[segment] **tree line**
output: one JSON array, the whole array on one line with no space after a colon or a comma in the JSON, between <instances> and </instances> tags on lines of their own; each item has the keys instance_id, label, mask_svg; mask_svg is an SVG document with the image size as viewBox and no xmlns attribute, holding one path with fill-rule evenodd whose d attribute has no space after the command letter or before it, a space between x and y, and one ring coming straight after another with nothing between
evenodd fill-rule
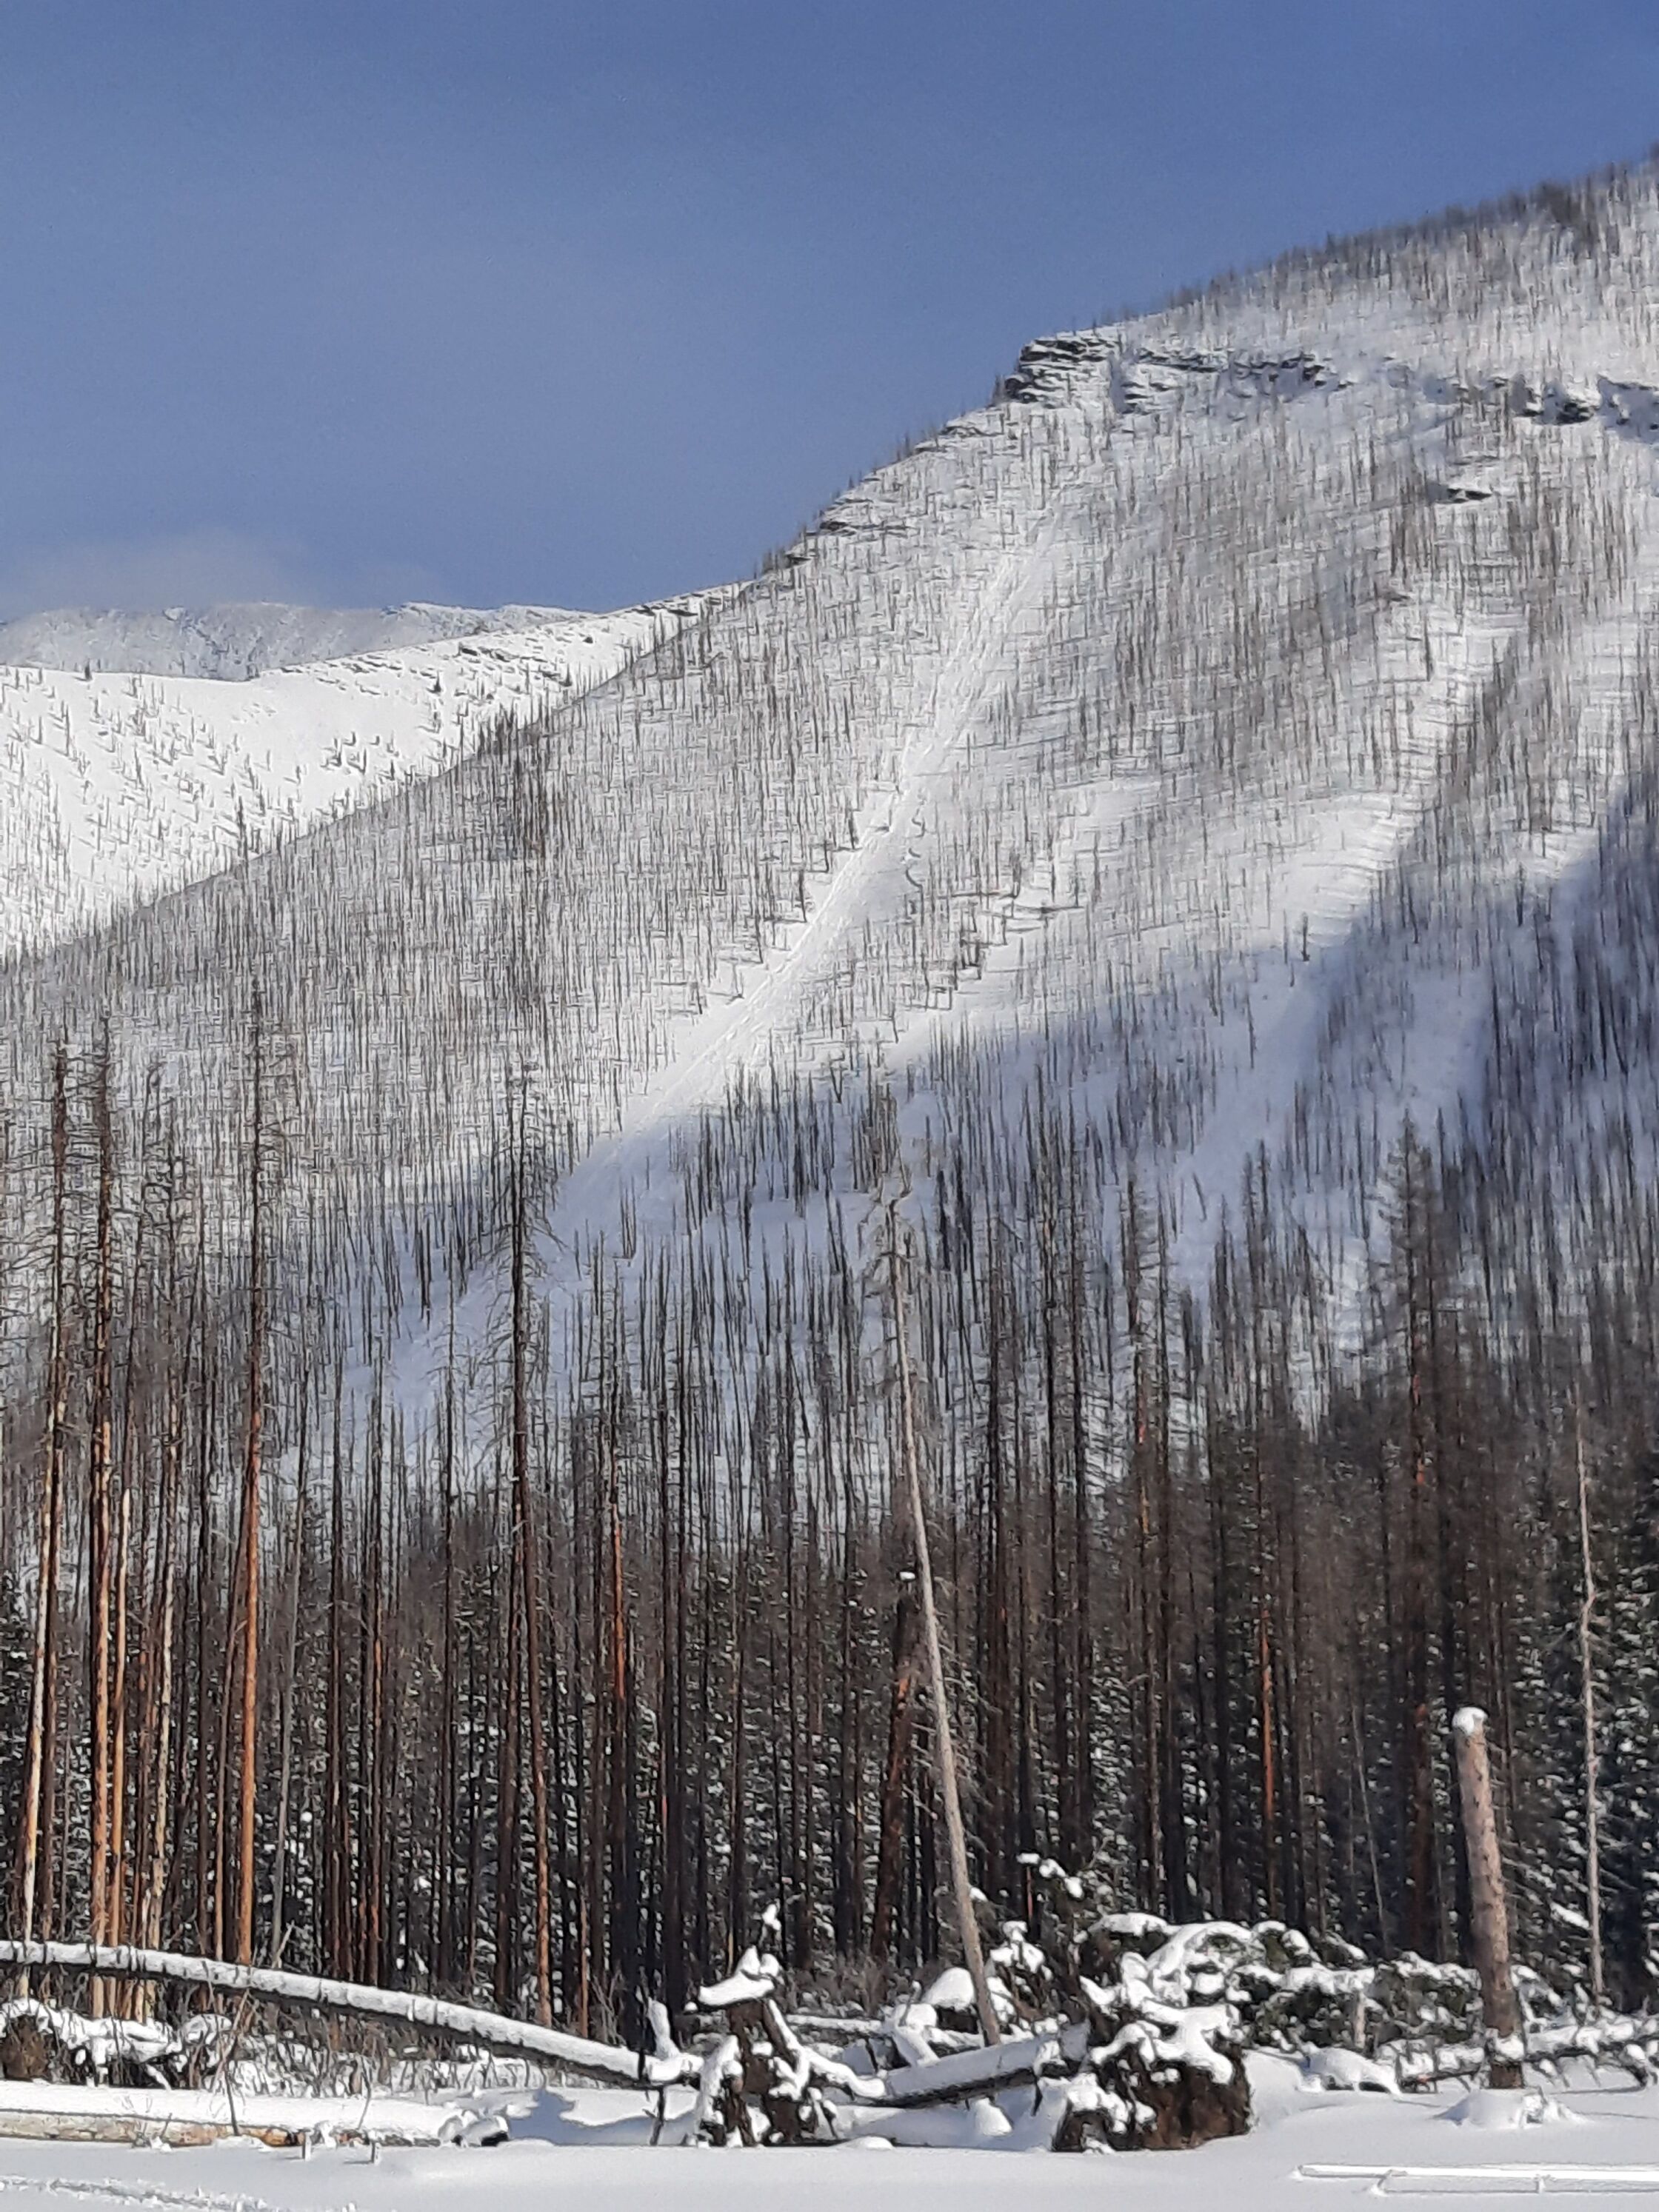
<instances>
[{"instance_id":1,"label":"tree line","mask_svg":"<svg viewBox=\"0 0 1659 2212\"><path fill-rule=\"evenodd\" d=\"M1455 1956L1468 1942L1468 1903L1446 1726L1462 1703L1490 1710L1525 1954L1588 1972L1589 1850L1609 1978L1627 1995L1649 1986L1659 1802L1659 1461L1651 1425L1652 1302L1642 1268L1573 1319L1522 1269L1490 1313L1470 1297L1469 1193L1453 1156L1408 1129L1390 1162L1388 1230L1357 1346L1336 1343L1304 1241L1277 1212L1265 1158L1245 1174L1201 1297L1175 1276L1165 1206L1131 1182L1114 1204L1059 1100L1038 1101L923 1187L902 1190L893 1097L872 1082L860 1108L872 1192L861 1236L790 1247L757 1300L710 1267L596 1265L574 1358L557 1358L538 1280L531 1133L520 1103L503 1103L505 1297L486 1373L446 1377L434 1423L409 1420L389 1365L353 1375L319 1312L267 1313L259 1205L273 1145L255 1076L240 1288L212 1292L202 1206L160 1132L119 1121L104 1059L57 1054L49 1075L49 1316L7 1410L0 1770L14 1813L9 1923L18 1935L137 1941L477 1997L608 2032L637 2033L647 1995L680 2007L778 1905L785 1961L803 1981L852 1990L947 1949L927 1686L899 1475L896 1329L912 1359L975 1881L1004 1913L1037 1910L1039 1863L1095 1867L1124 1904L1176 1917L1279 1918L1380 1948ZM908 1250L899 1307L884 1237ZM1603 1721L1584 1743L1585 1689Z\"/></svg>"}]
</instances>

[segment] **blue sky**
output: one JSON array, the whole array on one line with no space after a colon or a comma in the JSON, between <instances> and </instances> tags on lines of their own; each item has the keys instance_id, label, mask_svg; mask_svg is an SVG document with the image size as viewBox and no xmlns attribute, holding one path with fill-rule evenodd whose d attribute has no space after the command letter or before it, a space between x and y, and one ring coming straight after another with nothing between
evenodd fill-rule
<instances>
[{"instance_id":1,"label":"blue sky","mask_svg":"<svg viewBox=\"0 0 1659 2212\"><path fill-rule=\"evenodd\" d=\"M1087 321L1285 247L1640 154L1659 133L1659 6L1652 0L1395 0L1376 8L1346 0L1030 0L1013 7L968 0L618 0L586 7L523 0L10 0L0 11L0 613L76 600L145 605L224 596L612 605L744 572L904 436L980 400L1027 337Z\"/></svg>"}]
</instances>

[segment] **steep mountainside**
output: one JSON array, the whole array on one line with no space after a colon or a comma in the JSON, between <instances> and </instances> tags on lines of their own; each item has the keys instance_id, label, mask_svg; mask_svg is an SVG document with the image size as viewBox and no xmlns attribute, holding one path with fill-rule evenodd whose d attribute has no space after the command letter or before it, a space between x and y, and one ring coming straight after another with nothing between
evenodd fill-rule
<instances>
[{"instance_id":1,"label":"steep mountainside","mask_svg":"<svg viewBox=\"0 0 1659 2212\"><path fill-rule=\"evenodd\" d=\"M994 1181L1036 1097L1075 1127L1099 1197L1136 1185L1183 1280L1200 1285L1247 1188L1293 1232L1312 1297L1352 1318L1385 1228L1390 1157L1406 1116L1504 1180L1518 1225L1553 1193L1568 1264L1595 1243L1580 1170L1611 1121L1628 1177L1651 1147L1649 975L1659 411L1659 216L1650 173L1303 257L1141 321L1034 344L997 396L849 494L750 592L712 603L616 683L552 714L529 699L526 656L471 696L465 686L522 646L449 644L395 664L435 754L459 721L524 700L521 721L473 759L9 978L8 1039L24 1081L45 1025L111 1015L136 1065L161 1055L192 1149L233 1143L212 1107L243 1054L256 987L286 1074L297 1201L393 1209L409 1233L472 1249L433 1226L494 1159L508 1086L527 1080L535 1158L556 1200L544 1248L549 1291L589 1279L589 1249L696 1231L744 1280L758 1237L809 1256L866 1213L884 1175ZM112 695L19 673L6 678L45 763ZM870 1071L899 1088L898 1157L874 1170L848 1119ZM367 673L320 670L242 688L250 714L271 685L313 687L297 726L349 680L342 719L362 731ZM9 901L40 895L43 840L8 804ZM134 732L157 720L143 686L119 694ZM335 743L327 793L367 771ZM110 802L76 764L94 838ZM167 774L171 736L152 743L143 781Z\"/></svg>"},{"instance_id":2,"label":"steep mountainside","mask_svg":"<svg viewBox=\"0 0 1659 2212\"><path fill-rule=\"evenodd\" d=\"M693 617L693 601L591 616L517 607L483 616L457 609L409 608L368 615L287 608L220 608L197 615L46 617L0 628L0 951L54 941L106 915L219 869L326 818L366 805L407 778L431 773L465 753L503 715L530 719L611 676L630 658Z\"/></svg>"},{"instance_id":3,"label":"steep mountainside","mask_svg":"<svg viewBox=\"0 0 1659 2212\"><path fill-rule=\"evenodd\" d=\"M105 1845L81 1758L97 1681L131 1679L135 1743L171 1665L185 1688L174 1751L125 1770L175 1821L141 1850L150 1927L204 1946L250 1910L285 1960L641 2026L641 1992L677 2002L768 1926L792 1966L936 1956L940 1867L917 1667L912 1466L927 1490L975 1882L1024 1922L1045 1854L1166 1920L1261 1918L1447 1959L1468 1937L1468 1879L1448 1750L1460 1706L1490 1711L1520 1956L1582 1965L1595 1915L1633 1997L1659 1986L1659 175L1646 167L1289 259L1152 317L1034 343L990 401L863 482L741 592L710 595L604 684L481 725L523 683L520 642L470 639L219 686L7 672L36 826L0 791L9 897L40 896L64 787L87 824L70 880L116 911L75 942L0 959L0 1749L22 1771L37 1594L61 1581L62 1927L73 1927ZM134 908L133 825L191 814L170 756L204 751L194 698L304 702L326 805L378 684L435 770L343 817L235 855L237 773L223 770L219 874ZM115 778L90 769L93 706L126 717ZM258 1698L237 1694L237 1629L266 1657ZM111 870L86 872L109 793Z\"/></svg>"}]
</instances>

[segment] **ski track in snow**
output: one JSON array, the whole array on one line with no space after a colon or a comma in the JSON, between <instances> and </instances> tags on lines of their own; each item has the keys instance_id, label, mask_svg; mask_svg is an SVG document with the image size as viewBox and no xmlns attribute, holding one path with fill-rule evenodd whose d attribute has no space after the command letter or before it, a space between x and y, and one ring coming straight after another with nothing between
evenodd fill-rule
<instances>
[{"instance_id":1,"label":"ski track in snow","mask_svg":"<svg viewBox=\"0 0 1659 2212\"><path fill-rule=\"evenodd\" d=\"M740 1068L764 1064L770 1044L791 1038L800 999L825 970L843 929L862 926L915 864L924 829L923 800L950 757L970 734L1010 629L1043 580L1053 529L1036 533L1031 545L1002 556L981 591L965 637L932 681L922 739L910 739L902 762L902 781L890 793L873 795L854 843L818 887L808 918L783 933L779 944L719 1011L693 1021L672 1046L665 1070L629 1103L622 1131L593 1162L597 1182L590 1186L573 1177L571 1196L579 1211L605 1182L626 1170L631 1143L702 1108L718 1104ZM912 836L900 846L896 832L908 822Z\"/></svg>"},{"instance_id":2,"label":"ski track in snow","mask_svg":"<svg viewBox=\"0 0 1659 2212\"><path fill-rule=\"evenodd\" d=\"M131 2183L110 2177L83 2180L58 2175L32 2176L0 2172L0 2193L36 2194L81 2202L156 2208L155 2212L280 2212L280 2207L270 2199L240 2192L231 2193L199 2188L171 2190L153 2183Z\"/></svg>"},{"instance_id":3,"label":"ski track in snow","mask_svg":"<svg viewBox=\"0 0 1659 2212\"><path fill-rule=\"evenodd\" d=\"M801 1061L795 1022L813 986L831 970L846 939L904 896L928 828L927 802L956 754L973 738L1022 615L1037 609L1050 573L1060 522L1048 509L1025 540L994 558L959 638L933 675L891 786L873 789L858 820L855 841L809 890L810 913L783 929L763 960L740 966L732 995L672 1025L663 1067L625 1101L620 1122L562 1182L535 1242L541 1267L540 1291L554 1313L556 1340L580 1295L583 1242L595 1232L612 1237L622 1194L634 1193L640 1218L659 1231L672 1227L676 1194L669 1150L674 1137L703 1109L717 1107L742 1072L763 1068L775 1054ZM427 1403L449 1354L448 1322L404 1334L392 1354L400 1402ZM476 1358L485 1346L497 1318L501 1285L489 1274L465 1287L454 1310L456 1346ZM361 1402L368 1403L375 1381L365 1368L355 1378Z\"/></svg>"}]
</instances>

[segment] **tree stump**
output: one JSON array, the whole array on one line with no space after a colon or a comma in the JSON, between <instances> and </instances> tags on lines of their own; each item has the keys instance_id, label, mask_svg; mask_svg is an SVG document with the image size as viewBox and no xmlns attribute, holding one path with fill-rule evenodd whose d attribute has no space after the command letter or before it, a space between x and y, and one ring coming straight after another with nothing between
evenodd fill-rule
<instances>
[{"instance_id":1,"label":"tree stump","mask_svg":"<svg viewBox=\"0 0 1659 2212\"><path fill-rule=\"evenodd\" d=\"M13 2081L34 2081L46 2077L51 2065L51 2048L38 2022L26 2014L11 2019L0 2036L0 2076Z\"/></svg>"}]
</instances>

